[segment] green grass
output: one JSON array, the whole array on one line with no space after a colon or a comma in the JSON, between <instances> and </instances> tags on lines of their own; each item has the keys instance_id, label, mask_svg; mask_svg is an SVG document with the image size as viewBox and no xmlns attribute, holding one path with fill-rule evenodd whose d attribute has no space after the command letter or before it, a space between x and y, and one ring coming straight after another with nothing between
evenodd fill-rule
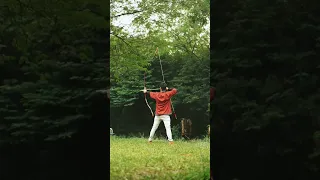
<instances>
[{"instance_id":1,"label":"green grass","mask_svg":"<svg viewBox=\"0 0 320 180\"><path fill-rule=\"evenodd\" d=\"M210 144L209 139L186 141L177 140L174 145L169 145L165 139L157 139L152 142L152 144L148 144L146 138L129 138L113 137L110 137L111 144L110 163L110 180L165 180L169 179L180 180L203 180L210 179Z\"/></svg>"}]
</instances>

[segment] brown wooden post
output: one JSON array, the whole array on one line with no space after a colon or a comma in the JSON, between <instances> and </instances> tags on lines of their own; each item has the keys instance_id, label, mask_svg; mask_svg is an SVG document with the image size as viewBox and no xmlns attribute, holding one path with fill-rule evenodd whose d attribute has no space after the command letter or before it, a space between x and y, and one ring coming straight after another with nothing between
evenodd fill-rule
<instances>
[{"instance_id":1,"label":"brown wooden post","mask_svg":"<svg viewBox=\"0 0 320 180\"><path fill-rule=\"evenodd\" d=\"M183 117L181 120L181 136L184 137L185 133L185 122L184 124L185 120Z\"/></svg>"},{"instance_id":2,"label":"brown wooden post","mask_svg":"<svg viewBox=\"0 0 320 180\"><path fill-rule=\"evenodd\" d=\"M192 133L192 121L189 119L182 118L181 123L181 136L185 138L188 138L189 139Z\"/></svg>"},{"instance_id":3,"label":"brown wooden post","mask_svg":"<svg viewBox=\"0 0 320 180\"><path fill-rule=\"evenodd\" d=\"M189 137L191 137L192 133L192 122L189 118L188 120L189 130Z\"/></svg>"}]
</instances>

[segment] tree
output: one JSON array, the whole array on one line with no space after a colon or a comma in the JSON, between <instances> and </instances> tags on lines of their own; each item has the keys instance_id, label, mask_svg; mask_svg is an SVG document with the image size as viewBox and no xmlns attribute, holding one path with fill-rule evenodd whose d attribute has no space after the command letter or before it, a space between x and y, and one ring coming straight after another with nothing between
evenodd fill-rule
<instances>
[{"instance_id":1,"label":"tree","mask_svg":"<svg viewBox=\"0 0 320 180\"><path fill-rule=\"evenodd\" d=\"M90 113L87 108L91 105L86 100L95 90L108 87L109 78L106 65L108 50L103 48L108 44L107 34L108 28L108 12L105 8L106 2L96 0L89 3L79 0L74 0L69 2L39 1L34 0L27 3L23 1L5 1L1 7L0 18L1 44L0 71L1 75L0 94L1 113L0 118L0 132L2 142L18 143L22 141L43 140L54 140L62 138L67 138L78 131L77 124L90 118Z\"/></svg>"},{"instance_id":2,"label":"tree","mask_svg":"<svg viewBox=\"0 0 320 180\"><path fill-rule=\"evenodd\" d=\"M319 7L315 2L310 2L301 6L300 1L273 1L269 2L243 1L236 1L232 3L227 1L211 11L217 28L212 29L212 40L213 50L211 54L211 80L219 93L213 104L214 108L213 117L214 125L213 127L221 147L235 145L227 149L224 155L217 153L217 156L229 157L231 161L248 162L248 166L252 167L255 173L249 175L241 174L241 165L222 167L230 171L237 171L238 179L252 177L260 179L259 174L271 170L275 167L281 167L282 170L277 171L277 177L312 178L316 173L314 160L307 160L315 145L310 141L314 132L319 130L319 108L318 103L319 95L319 75L318 70L319 64L317 51L318 47L317 39L319 31L316 25L320 17L315 14L315 9ZM237 150L237 157L230 155L235 153L231 148ZM261 161L265 164L263 169L258 166ZM313 159L317 159L320 157L314 154ZM269 173L271 178L274 174ZM250 148L239 148L246 146ZM288 173L284 168L288 168Z\"/></svg>"}]
</instances>

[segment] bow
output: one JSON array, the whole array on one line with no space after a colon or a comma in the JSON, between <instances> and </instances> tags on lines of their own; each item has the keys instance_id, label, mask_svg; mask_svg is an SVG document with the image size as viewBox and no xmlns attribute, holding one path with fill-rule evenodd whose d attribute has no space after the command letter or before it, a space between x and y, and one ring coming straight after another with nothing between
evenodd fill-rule
<instances>
[{"instance_id":1,"label":"bow","mask_svg":"<svg viewBox=\"0 0 320 180\"><path fill-rule=\"evenodd\" d=\"M149 108L152 115L153 117L154 115L154 114L151 107L150 106L147 99L146 94L147 93L144 93L145 101L148 107ZM147 89L146 86L146 72L145 70L144 77L144 90L155 90L157 89ZM155 56L157 51L156 51L154 55ZM142 91L143 91L143 90L139 90Z\"/></svg>"},{"instance_id":2,"label":"bow","mask_svg":"<svg viewBox=\"0 0 320 180\"><path fill-rule=\"evenodd\" d=\"M158 52L158 48L157 46L156 53L158 56L160 63L161 71L164 84L165 82L166 84L164 77L163 69L161 60L160 55ZM177 115L176 115L174 107L171 99L170 98L170 102L174 116L177 121Z\"/></svg>"},{"instance_id":3,"label":"bow","mask_svg":"<svg viewBox=\"0 0 320 180\"><path fill-rule=\"evenodd\" d=\"M152 115L153 117L154 115L154 114L147 100L146 93L144 93L145 101L148 107L149 108ZM147 90L146 85L146 71L144 74L144 90Z\"/></svg>"}]
</instances>

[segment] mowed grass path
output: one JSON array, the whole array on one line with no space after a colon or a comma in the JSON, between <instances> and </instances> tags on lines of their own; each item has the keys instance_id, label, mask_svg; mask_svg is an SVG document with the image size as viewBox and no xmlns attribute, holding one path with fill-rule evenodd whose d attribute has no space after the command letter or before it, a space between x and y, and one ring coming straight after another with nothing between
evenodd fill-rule
<instances>
[{"instance_id":1,"label":"mowed grass path","mask_svg":"<svg viewBox=\"0 0 320 180\"><path fill-rule=\"evenodd\" d=\"M109 137L111 142L110 146L110 180L167 180L171 179L178 180L203 180L210 179L210 143L208 139L204 140L180 141L182 140L175 141L175 145L169 145L165 139L157 139L152 142L152 144L148 144L146 138L127 138L113 137Z\"/></svg>"}]
</instances>

